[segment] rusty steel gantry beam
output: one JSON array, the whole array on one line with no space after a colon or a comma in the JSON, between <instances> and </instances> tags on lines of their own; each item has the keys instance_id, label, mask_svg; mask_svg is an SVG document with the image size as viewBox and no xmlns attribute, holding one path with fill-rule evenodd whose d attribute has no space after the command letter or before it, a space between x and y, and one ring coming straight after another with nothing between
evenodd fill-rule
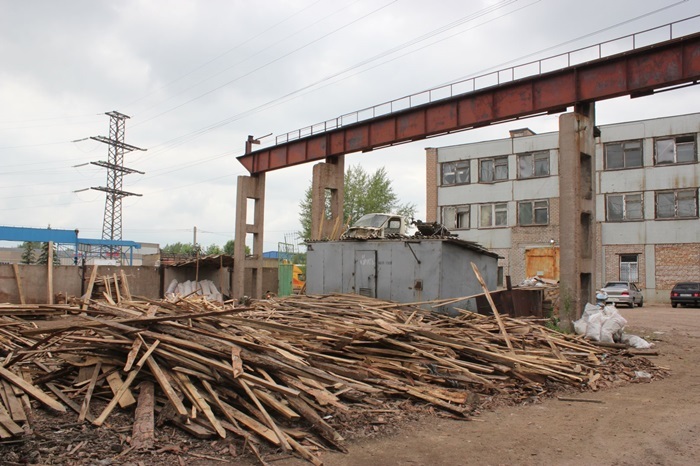
<instances>
[{"instance_id":1,"label":"rusty steel gantry beam","mask_svg":"<svg viewBox=\"0 0 700 466\"><path fill-rule=\"evenodd\" d=\"M568 107L578 104L603 100L626 95L643 96L666 87L698 82L700 78L700 32L600 59L478 90L328 130L251 152L237 158L251 175L359 151L369 151L379 148L538 114L563 112Z\"/></svg>"}]
</instances>

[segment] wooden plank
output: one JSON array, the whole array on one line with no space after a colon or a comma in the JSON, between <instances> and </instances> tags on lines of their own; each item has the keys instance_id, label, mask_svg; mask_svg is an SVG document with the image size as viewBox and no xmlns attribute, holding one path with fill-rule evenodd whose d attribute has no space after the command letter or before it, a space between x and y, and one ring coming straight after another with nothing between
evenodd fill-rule
<instances>
[{"instance_id":1,"label":"wooden plank","mask_svg":"<svg viewBox=\"0 0 700 466\"><path fill-rule=\"evenodd\" d=\"M93 267L87 288L86 293L83 297L83 303L81 307L82 310L87 310L89 302L91 298L94 285L97 275L98 265L94 264Z\"/></svg>"},{"instance_id":2,"label":"wooden plank","mask_svg":"<svg viewBox=\"0 0 700 466\"><path fill-rule=\"evenodd\" d=\"M0 434L0 437L7 438L11 436L15 436L22 435L25 433L23 429L12 420L3 406L0 403L0 424L9 435L4 435Z\"/></svg>"},{"instance_id":3,"label":"wooden plank","mask_svg":"<svg viewBox=\"0 0 700 466\"><path fill-rule=\"evenodd\" d=\"M140 349L142 345L142 340L139 338L137 338L133 341L131 349L128 354L126 362L124 367L124 371L127 372L131 369Z\"/></svg>"},{"instance_id":4,"label":"wooden plank","mask_svg":"<svg viewBox=\"0 0 700 466\"><path fill-rule=\"evenodd\" d=\"M20 301L21 304L24 305L26 304L21 277L20 274L18 264L14 263L12 264L14 273Z\"/></svg>"},{"instance_id":5,"label":"wooden plank","mask_svg":"<svg viewBox=\"0 0 700 466\"><path fill-rule=\"evenodd\" d=\"M98 361L94 367L90 382L79 413L78 422L83 422L86 418L89 412L89 407L92 395L101 369L102 363Z\"/></svg>"},{"instance_id":6,"label":"wooden plank","mask_svg":"<svg viewBox=\"0 0 700 466\"><path fill-rule=\"evenodd\" d=\"M132 301L132 295L131 295L126 275L123 269L121 269L120 272L122 290L122 294L123 294L125 299L129 301Z\"/></svg>"},{"instance_id":7,"label":"wooden plank","mask_svg":"<svg viewBox=\"0 0 700 466\"><path fill-rule=\"evenodd\" d=\"M226 432L214 414L209 405L192 383L186 374L176 373L175 376L181 383L184 388L190 396L189 397L201 410L214 428L218 435L222 438L226 438Z\"/></svg>"},{"instance_id":8,"label":"wooden plank","mask_svg":"<svg viewBox=\"0 0 700 466\"><path fill-rule=\"evenodd\" d=\"M53 259L54 255L53 246L54 245L53 241L48 241L48 249L47 272L47 291L48 297L47 301L50 305L54 303L53 280Z\"/></svg>"},{"instance_id":9,"label":"wooden plank","mask_svg":"<svg viewBox=\"0 0 700 466\"><path fill-rule=\"evenodd\" d=\"M54 384L49 382L44 385L58 398L67 406L76 413L80 414L81 406L76 403L64 393ZM86 416L86 419L91 422L94 418L88 413Z\"/></svg>"},{"instance_id":10,"label":"wooden plank","mask_svg":"<svg viewBox=\"0 0 700 466\"><path fill-rule=\"evenodd\" d=\"M118 371L112 371L113 366L105 365L102 369L107 375L107 382L114 395L121 390L123 383L122 379ZM136 403L136 400L130 390L126 390L119 400L120 407L125 408Z\"/></svg>"},{"instance_id":11,"label":"wooden plank","mask_svg":"<svg viewBox=\"0 0 700 466\"><path fill-rule=\"evenodd\" d=\"M500 315L491 297L488 289L475 263L472 262L471 265L476 277L479 282L490 305L493 313L496 320L506 343L509 349L513 352L513 347Z\"/></svg>"},{"instance_id":12,"label":"wooden plank","mask_svg":"<svg viewBox=\"0 0 700 466\"><path fill-rule=\"evenodd\" d=\"M281 446L288 451L292 449L284 435L262 404L255 395L246 382L242 379L238 379L238 383L243 387L248 397L252 400L267 422L269 427L273 430L280 441Z\"/></svg>"},{"instance_id":13,"label":"wooden plank","mask_svg":"<svg viewBox=\"0 0 700 466\"><path fill-rule=\"evenodd\" d=\"M11 418L15 421L19 422L27 420L27 417L22 405L22 404L15 394L13 389L11 385L6 380L2 380L2 387L4 391L3 399L6 400L6 405L9 411Z\"/></svg>"},{"instance_id":14,"label":"wooden plank","mask_svg":"<svg viewBox=\"0 0 700 466\"><path fill-rule=\"evenodd\" d=\"M112 399L104 409L102 413L93 422L94 425L101 426L120 400L123 394L127 392L131 384L148 358L160 343L157 339L152 346L149 348L136 365L136 367L129 372L126 379Z\"/></svg>"},{"instance_id":15,"label":"wooden plank","mask_svg":"<svg viewBox=\"0 0 700 466\"><path fill-rule=\"evenodd\" d=\"M30 384L20 377L4 367L0 367L0 376L12 384L21 388L24 392L44 405L54 410L62 413L66 413L66 408L61 404L33 385Z\"/></svg>"},{"instance_id":16,"label":"wooden plank","mask_svg":"<svg viewBox=\"0 0 700 466\"><path fill-rule=\"evenodd\" d=\"M122 301L119 284L116 272L113 275L115 293L117 298L117 303L121 304L121 299Z\"/></svg>"},{"instance_id":17,"label":"wooden plank","mask_svg":"<svg viewBox=\"0 0 700 466\"><path fill-rule=\"evenodd\" d=\"M147 363L151 372L173 406L181 417L187 417L188 412L178 395L176 394L169 381L165 371L160 368L160 367L152 356L147 359Z\"/></svg>"}]
</instances>

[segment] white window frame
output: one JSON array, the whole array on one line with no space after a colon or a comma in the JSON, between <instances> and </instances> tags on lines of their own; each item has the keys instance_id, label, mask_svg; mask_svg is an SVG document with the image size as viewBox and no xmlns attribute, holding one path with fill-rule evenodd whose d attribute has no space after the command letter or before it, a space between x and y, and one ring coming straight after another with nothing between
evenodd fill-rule
<instances>
[{"instance_id":1,"label":"white window frame","mask_svg":"<svg viewBox=\"0 0 700 466\"><path fill-rule=\"evenodd\" d=\"M487 229L488 228L502 228L508 226L508 204L504 202L502 203L481 204L479 207L479 228ZM484 224L483 219L483 212L489 211L490 209L489 216L489 224ZM496 222L500 218L500 223Z\"/></svg>"},{"instance_id":2,"label":"white window frame","mask_svg":"<svg viewBox=\"0 0 700 466\"><path fill-rule=\"evenodd\" d=\"M604 154L605 170L618 170L636 168L640 168L644 166L643 144L641 140L629 140L627 141L609 142L604 145ZM619 146L621 146L622 156L622 167L610 167L609 158L609 149L614 146ZM628 162L628 158L630 158L630 154L634 152L637 147L639 151L640 165L631 165Z\"/></svg>"},{"instance_id":3,"label":"white window frame","mask_svg":"<svg viewBox=\"0 0 700 466\"><path fill-rule=\"evenodd\" d=\"M443 226L449 230L466 230L470 229L470 205L453 205L451 206L445 206L441 207L441 218Z\"/></svg>"},{"instance_id":4,"label":"white window frame","mask_svg":"<svg viewBox=\"0 0 700 466\"><path fill-rule=\"evenodd\" d=\"M517 169L518 173L518 179L523 179L538 178L550 176L550 153L547 149L546 151L540 151L521 154L517 154L517 161L518 165ZM545 174L537 174L537 162L545 160L546 158L546 165L547 169ZM527 176L522 173L522 166L524 163L528 163L531 175Z\"/></svg>"},{"instance_id":5,"label":"white window frame","mask_svg":"<svg viewBox=\"0 0 700 466\"><path fill-rule=\"evenodd\" d=\"M668 137L656 138L654 141L654 160L657 165L692 163L697 162L697 151L696 138L694 134L687 134ZM683 148L692 147L692 159L678 161L679 146Z\"/></svg>"},{"instance_id":6,"label":"white window frame","mask_svg":"<svg viewBox=\"0 0 700 466\"><path fill-rule=\"evenodd\" d=\"M444 162L439 165L441 165L440 178L441 186L448 186L468 184L471 182L470 169L470 160L457 160L459 161ZM446 182L446 176L451 173L447 170L451 170L454 178L453 182ZM462 175L462 179L466 179L466 181L458 181L460 178L460 172ZM464 174L466 171L466 177Z\"/></svg>"},{"instance_id":7,"label":"white window frame","mask_svg":"<svg viewBox=\"0 0 700 466\"><path fill-rule=\"evenodd\" d=\"M606 222L640 221L644 219L644 197L642 192L635 192L631 193L624 193L606 194ZM611 218L611 213L612 211L610 202L613 198L617 198L621 198L622 204L622 214L621 218ZM630 209L630 205L635 202L637 202L637 196L640 207L640 217L631 217L630 211L631 213L634 209Z\"/></svg>"},{"instance_id":8,"label":"white window frame","mask_svg":"<svg viewBox=\"0 0 700 466\"><path fill-rule=\"evenodd\" d=\"M479 172L478 174L480 183L492 183L496 182L505 181L509 179L508 156L500 156L498 157L485 158L479 160ZM483 165L486 163L492 163L491 172L491 179L486 179L482 176L484 171ZM497 178L496 176L498 172L498 167L505 167L505 177Z\"/></svg>"},{"instance_id":9,"label":"white window frame","mask_svg":"<svg viewBox=\"0 0 700 466\"><path fill-rule=\"evenodd\" d=\"M682 189L674 190L656 191L655 193L656 219L666 220L698 218L698 190L694 188L689 189ZM672 193L674 200L674 216L659 216L659 195L670 196ZM690 215L679 215L679 197L681 201L692 199L693 203L693 213Z\"/></svg>"},{"instance_id":10,"label":"white window frame","mask_svg":"<svg viewBox=\"0 0 700 466\"><path fill-rule=\"evenodd\" d=\"M627 281L635 283L639 282L639 254L620 254L619 259L619 281ZM632 261L622 259L629 259L634 255L634 260Z\"/></svg>"},{"instance_id":11,"label":"white window frame","mask_svg":"<svg viewBox=\"0 0 700 466\"><path fill-rule=\"evenodd\" d=\"M549 224L549 200L529 200L527 201L522 201L518 202L518 226L541 226ZM521 206L525 205L530 205L532 220L530 223L523 223L521 212ZM544 210L546 214L546 222L542 223L536 222L537 215L537 211L541 211Z\"/></svg>"}]
</instances>

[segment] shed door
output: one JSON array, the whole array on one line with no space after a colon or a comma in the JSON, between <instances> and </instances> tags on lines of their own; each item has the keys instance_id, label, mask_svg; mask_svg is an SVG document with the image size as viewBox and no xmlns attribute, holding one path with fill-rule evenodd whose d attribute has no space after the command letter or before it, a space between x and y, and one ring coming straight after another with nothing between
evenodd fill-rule
<instances>
[{"instance_id":1,"label":"shed door","mask_svg":"<svg viewBox=\"0 0 700 466\"><path fill-rule=\"evenodd\" d=\"M359 251L355 251L355 269L354 273L355 277L355 292L362 295L370 297L376 297L377 264L376 257L376 251L357 250Z\"/></svg>"},{"instance_id":2,"label":"shed door","mask_svg":"<svg viewBox=\"0 0 700 466\"><path fill-rule=\"evenodd\" d=\"M555 280L559 280L559 247L546 247L526 250L526 271L527 277L539 276L540 277Z\"/></svg>"}]
</instances>

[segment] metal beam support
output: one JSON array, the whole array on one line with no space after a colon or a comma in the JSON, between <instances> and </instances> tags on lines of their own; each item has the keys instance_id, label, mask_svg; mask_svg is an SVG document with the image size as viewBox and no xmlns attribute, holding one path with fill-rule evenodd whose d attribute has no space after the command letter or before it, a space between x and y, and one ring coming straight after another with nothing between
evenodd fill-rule
<instances>
[{"instance_id":1,"label":"metal beam support","mask_svg":"<svg viewBox=\"0 0 700 466\"><path fill-rule=\"evenodd\" d=\"M626 95L636 96L649 94L661 88L700 81L700 34L691 35L555 71L479 90L333 129L245 154L237 158L251 174L255 174L359 151L368 151L378 148L537 114L561 112L576 104L603 100Z\"/></svg>"}]
</instances>

